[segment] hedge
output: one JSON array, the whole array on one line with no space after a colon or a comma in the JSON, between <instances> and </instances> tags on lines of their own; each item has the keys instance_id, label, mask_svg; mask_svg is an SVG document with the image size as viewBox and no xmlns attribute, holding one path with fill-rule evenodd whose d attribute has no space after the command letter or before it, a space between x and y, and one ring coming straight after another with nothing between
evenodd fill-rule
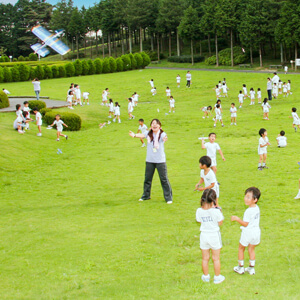
<instances>
[{"instance_id":1,"label":"hedge","mask_svg":"<svg viewBox=\"0 0 300 300\"><path fill-rule=\"evenodd\" d=\"M32 61L37 61L38 60L38 56L36 54L32 53L30 53L29 56L29 60Z\"/></svg>"},{"instance_id":2,"label":"hedge","mask_svg":"<svg viewBox=\"0 0 300 300\"><path fill-rule=\"evenodd\" d=\"M0 108L4 108L9 107L10 103L9 105L9 100L7 95L2 91L0 91Z\"/></svg>"},{"instance_id":3,"label":"hedge","mask_svg":"<svg viewBox=\"0 0 300 300\"><path fill-rule=\"evenodd\" d=\"M73 63L75 70L75 75L77 76L82 75L82 62L78 59Z\"/></svg>"},{"instance_id":4,"label":"hedge","mask_svg":"<svg viewBox=\"0 0 300 300\"><path fill-rule=\"evenodd\" d=\"M123 59L122 61L121 57L120 57L116 59L117 71L118 72L122 72L123 70Z\"/></svg>"},{"instance_id":5,"label":"hedge","mask_svg":"<svg viewBox=\"0 0 300 300\"><path fill-rule=\"evenodd\" d=\"M231 66L231 48L227 48L222 50L218 53L219 59L219 63L220 65L224 65ZM239 47L234 47L233 50L234 60L234 64L239 64L243 63L248 59L246 55L241 52L241 48ZM216 64L216 57L215 55L206 59L205 62L208 65L212 65Z\"/></svg>"},{"instance_id":6,"label":"hedge","mask_svg":"<svg viewBox=\"0 0 300 300\"><path fill-rule=\"evenodd\" d=\"M93 60L89 59L87 62L89 69L89 70L88 74L91 75L95 74L96 71L95 66Z\"/></svg>"},{"instance_id":7,"label":"hedge","mask_svg":"<svg viewBox=\"0 0 300 300\"><path fill-rule=\"evenodd\" d=\"M66 77L66 71L64 66L59 66L58 69L58 76L61 78Z\"/></svg>"},{"instance_id":8,"label":"hedge","mask_svg":"<svg viewBox=\"0 0 300 300\"><path fill-rule=\"evenodd\" d=\"M73 77L75 74L75 69L73 63L68 63L65 65L65 69L66 77Z\"/></svg>"},{"instance_id":9,"label":"hedge","mask_svg":"<svg viewBox=\"0 0 300 300\"><path fill-rule=\"evenodd\" d=\"M143 66L143 59L141 55L142 54L136 53L135 52L134 57L135 59L137 64L137 68L142 68Z\"/></svg>"},{"instance_id":10,"label":"hedge","mask_svg":"<svg viewBox=\"0 0 300 300\"><path fill-rule=\"evenodd\" d=\"M81 129L81 125L82 121L79 115L73 113L67 112L60 112L59 113L61 116L61 118L68 127L65 127L64 130L69 131L78 131ZM44 122L49 125L52 124L55 119L55 117L58 113L58 112L52 111L48 112L47 112L43 118Z\"/></svg>"},{"instance_id":11,"label":"hedge","mask_svg":"<svg viewBox=\"0 0 300 300\"><path fill-rule=\"evenodd\" d=\"M97 74L101 74L102 72L102 61L98 58L94 60L95 69L95 73Z\"/></svg>"},{"instance_id":12,"label":"hedge","mask_svg":"<svg viewBox=\"0 0 300 300\"><path fill-rule=\"evenodd\" d=\"M53 76L52 71L48 65L44 65L44 79L49 79L53 78Z\"/></svg>"},{"instance_id":13,"label":"hedge","mask_svg":"<svg viewBox=\"0 0 300 300\"><path fill-rule=\"evenodd\" d=\"M19 70L17 66L13 66L15 67L11 68L12 81L15 82L21 81L20 80L20 75Z\"/></svg>"},{"instance_id":14,"label":"hedge","mask_svg":"<svg viewBox=\"0 0 300 300\"><path fill-rule=\"evenodd\" d=\"M89 71L89 67L87 61L85 60L83 61L82 62L82 75L88 75Z\"/></svg>"},{"instance_id":15,"label":"hedge","mask_svg":"<svg viewBox=\"0 0 300 300\"><path fill-rule=\"evenodd\" d=\"M20 81L25 81L29 80L30 74L30 69L27 65L23 64L21 64L20 63L19 68Z\"/></svg>"},{"instance_id":16,"label":"hedge","mask_svg":"<svg viewBox=\"0 0 300 300\"><path fill-rule=\"evenodd\" d=\"M3 69L4 68L0 67L0 82L3 82L4 78Z\"/></svg>"},{"instance_id":17,"label":"hedge","mask_svg":"<svg viewBox=\"0 0 300 300\"><path fill-rule=\"evenodd\" d=\"M144 69L147 65L149 65L151 61L149 56L144 52L141 52L141 55L143 59L143 65L142 65Z\"/></svg>"},{"instance_id":18,"label":"hedge","mask_svg":"<svg viewBox=\"0 0 300 300\"><path fill-rule=\"evenodd\" d=\"M128 55L122 55L121 58L123 62L123 70L126 71L131 69L131 61Z\"/></svg>"},{"instance_id":19,"label":"hedge","mask_svg":"<svg viewBox=\"0 0 300 300\"><path fill-rule=\"evenodd\" d=\"M57 65L56 67L55 65L51 67L52 77L54 78L58 78L59 76Z\"/></svg>"},{"instance_id":20,"label":"hedge","mask_svg":"<svg viewBox=\"0 0 300 300\"><path fill-rule=\"evenodd\" d=\"M6 82L10 82L12 81L12 77L10 68L6 67L4 67L3 70L3 81Z\"/></svg>"},{"instance_id":21,"label":"hedge","mask_svg":"<svg viewBox=\"0 0 300 300\"><path fill-rule=\"evenodd\" d=\"M38 111L42 114L43 118L44 117L46 113L50 112L53 110L49 108L43 108Z\"/></svg>"},{"instance_id":22,"label":"hedge","mask_svg":"<svg viewBox=\"0 0 300 300\"><path fill-rule=\"evenodd\" d=\"M35 69L35 76L40 80L44 78L44 69L43 67L38 65Z\"/></svg>"},{"instance_id":23,"label":"hedge","mask_svg":"<svg viewBox=\"0 0 300 300\"><path fill-rule=\"evenodd\" d=\"M131 53L127 55L129 56L131 63L131 68L129 69L133 69L132 70L137 68L137 63L135 59L133 54Z\"/></svg>"},{"instance_id":24,"label":"hedge","mask_svg":"<svg viewBox=\"0 0 300 300\"><path fill-rule=\"evenodd\" d=\"M116 61L113 57L109 57L110 72L113 73L117 71L117 68Z\"/></svg>"},{"instance_id":25,"label":"hedge","mask_svg":"<svg viewBox=\"0 0 300 300\"><path fill-rule=\"evenodd\" d=\"M29 107L31 110L35 108L36 108L40 111L41 109L46 108L46 103L44 101L38 100L30 100L29 102L28 100L29 106Z\"/></svg>"},{"instance_id":26,"label":"hedge","mask_svg":"<svg viewBox=\"0 0 300 300\"><path fill-rule=\"evenodd\" d=\"M172 56L168 57L168 61L170 62L183 63L190 63L192 62L192 58L191 55L184 55L180 56ZM194 55L194 62L201 62L205 60L205 57L198 55Z\"/></svg>"},{"instance_id":27,"label":"hedge","mask_svg":"<svg viewBox=\"0 0 300 300\"><path fill-rule=\"evenodd\" d=\"M30 70L30 77L29 75L30 80L34 80L32 79L36 78L35 72L35 68L31 67Z\"/></svg>"},{"instance_id":28,"label":"hedge","mask_svg":"<svg viewBox=\"0 0 300 300\"><path fill-rule=\"evenodd\" d=\"M110 73L110 68L109 59L107 58L106 57L103 61L103 65L102 72L105 73Z\"/></svg>"}]
</instances>

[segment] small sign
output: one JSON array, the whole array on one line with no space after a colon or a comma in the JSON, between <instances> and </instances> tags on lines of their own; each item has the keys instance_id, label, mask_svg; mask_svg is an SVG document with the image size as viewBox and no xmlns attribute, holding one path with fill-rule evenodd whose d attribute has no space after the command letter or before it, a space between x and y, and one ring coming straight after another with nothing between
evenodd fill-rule
<instances>
[{"instance_id":1,"label":"small sign","mask_svg":"<svg viewBox=\"0 0 300 300\"><path fill-rule=\"evenodd\" d=\"M295 65L298 66L300 66L300 59L296 59L295 61Z\"/></svg>"}]
</instances>

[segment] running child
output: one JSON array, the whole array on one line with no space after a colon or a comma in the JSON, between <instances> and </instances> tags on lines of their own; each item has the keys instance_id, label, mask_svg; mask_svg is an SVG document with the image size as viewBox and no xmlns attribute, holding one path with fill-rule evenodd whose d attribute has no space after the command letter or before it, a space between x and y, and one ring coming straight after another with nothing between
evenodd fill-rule
<instances>
[{"instance_id":1,"label":"running child","mask_svg":"<svg viewBox=\"0 0 300 300\"><path fill-rule=\"evenodd\" d=\"M223 97L228 97L227 88L226 83L223 82L222 87Z\"/></svg>"},{"instance_id":2,"label":"running child","mask_svg":"<svg viewBox=\"0 0 300 300\"><path fill-rule=\"evenodd\" d=\"M38 108L35 108L32 110L33 112L36 116L36 124L38 128L39 133L37 133L37 136L42 136L41 130L42 122L42 116L38 110Z\"/></svg>"},{"instance_id":3,"label":"running child","mask_svg":"<svg viewBox=\"0 0 300 300\"><path fill-rule=\"evenodd\" d=\"M230 114L231 112L231 124L229 125L236 125L237 109L235 106L235 103L231 103Z\"/></svg>"},{"instance_id":4,"label":"running child","mask_svg":"<svg viewBox=\"0 0 300 300\"><path fill-rule=\"evenodd\" d=\"M222 125L223 128L224 126L222 118L222 115L220 107L220 104L217 104L215 110L215 115L216 113L214 127L216 127L216 124L219 120Z\"/></svg>"},{"instance_id":5,"label":"running child","mask_svg":"<svg viewBox=\"0 0 300 300\"><path fill-rule=\"evenodd\" d=\"M7 95L11 94L10 93L7 89L3 88L2 91Z\"/></svg>"},{"instance_id":6,"label":"running child","mask_svg":"<svg viewBox=\"0 0 300 300\"><path fill-rule=\"evenodd\" d=\"M216 93L216 97L218 101L220 97L220 89L217 84L215 88L214 88Z\"/></svg>"},{"instance_id":7,"label":"running child","mask_svg":"<svg viewBox=\"0 0 300 300\"><path fill-rule=\"evenodd\" d=\"M248 96L246 84L243 84L243 89L242 87L243 90L244 98L247 98Z\"/></svg>"},{"instance_id":8,"label":"running child","mask_svg":"<svg viewBox=\"0 0 300 300\"><path fill-rule=\"evenodd\" d=\"M58 114L55 116L55 119L51 125L48 126L53 127L51 126L56 125L57 131L57 140L55 141L60 141L60 136L62 136L66 138L67 141L68 137L69 136L62 134L63 128L63 126L68 127L60 118L62 117Z\"/></svg>"},{"instance_id":9,"label":"running child","mask_svg":"<svg viewBox=\"0 0 300 300\"><path fill-rule=\"evenodd\" d=\"M166 95L168 99L170 99L171 93L171 91L169 87L167 87L166 90Z\"/></svg>"},{"instance_id":10,"label":"running child","mask_svg":"<svg viewBox=\"0 0 300 300\"><path fill-rule=\"evenodd\" d=\"M262 127L259 131L260 139L259 138L258 153L259 157L258 170L268 169L267 165L266 167L267 151L267 146L270 145L267 135L267 130L263 128Z\"/></svg>"},{"instance_id":11,"label":"running child","mask_svg":"<svg viewBox=\"0 0 300 300\"><path fill-rule=\"evenodd\" d=\"M218 87L221 91L222 87L222 84L220 80L218 83Z\"/></svg>"},{"instance_id":12,"label":"running child","mask_svg":"<svg viewBox=\"0 0 300 300\"><path fill-rule=\"evenodd\" d=\"M156 87L153 87L151 90L152 96L155 96L157 92L156 89Z\"/></svg>"},{"instance_id":13,"label":"running child","mask_svg":"<svg viewBox=\"0 0 300 300\"><path fill-rule=\"evenodd\" d=\"M236 216L232 216L231 219L232 222L237 221L241 226L242 231L239 244L238 257L238 266L234 267L234 271L239 274L244 274L244 272L248 272L251 276L255 274L255 247L260 244L261 231L259 226L260 224L260 210L257 204L261 194L259 189L255 187L250 187L245 191L245 195L244 200L246 205L249 206L245 212L242 220ZM246 247L248 247L249 257L249 267L244 269L244 252Z\"/></svg>"},{"instance_id":14,"label":"running child","mask_svg":"<svg viewBox=\"0 0 300 300\"><path fill-rule=\"evenodd\" d=\"M170 95L169 105L170 103L170 108L169 112L170 114L172 110L174 114L175 112L175 100L172 95L171 97Z\"/></svg>"},{"instance_id":15,"label":"running child","mask_svg":"<svg viewBox=\"0 0 300 300\"><path fill-rule=\"evenodd\" d=\"M176 78L177 85L178 89L180 86L181 78L179 74L178 74Z\"/></svg>"},{"instance_id":16,"label":"running child","mask_svg":"<svg viewBox=\"0 0 300 300\"><path fill-rule=\"evenodd\" d=\"M133 119L136 117L132 114L133 110L133 107L132 98L128 98L128 110L129 120Z\"/></svg>"},{"instance_id":17,"label":"running child","mask_svg":"<svg viewBox=\"0 0 300 300\"><path fill-rule=\"evenodd\" d=\"M137 106L139 99L140 96L136 93L138 92L134 92L133 97L134 106Z\"/></svg>"},{"instance_id":18,"label":"running child","mask_svg":"<svg viewBox=\"0 0 300 300\"><path fill-rule=\"evenodd\" d=\"M262 104L263 115L263 119L268 120L269 120L269 110L271 107L268 102L268 99L266 98L264 98L264 100Z\"/></svg>"},{"instance_id":19,"label":"running child","mask_svg":"<svg viewBox=\"0 0 300 300\"><path fill-rule=\"evenodd\" d=\"M288 96L287 93L287 86L286 82L283 82L283 97L287 97Z\"/></svg>"},{"instance_id":20,"label":"running child","mask_svg":"<svg viewBox=\"0 0 300 300\"><path fill-rule=\"evenodd\" d=\"M121 123L120 114L120 106L118 102L115 102L114 115L115 116L113 120L113 122L117 121L115 120L118 119L118 123Z\"/></svg>"},{"instance_id":21,"label":"running child","mask_svg":"<svg viewBox=\"0 0 300 300\"><path fill-rule=\"evenodd\" d=\"M287 139L285 135L285 131L281 130L283 131L280 131L280 135L279 133L277 139L276 137L278 148L283 148L287 146Z\"/></svg>"},{"instance_id":22,"label":"running child","mask_svg":"<svg viewBox=\"0 0 300 300\"><path fill-rule=\"evenodd\" d=\"M272 92L274 99L277 99L278 95L278 87L276 83L274 83L273 86Z\"/></svg>"},{"instance_id":23,"label":"running child","mask_svg":"<svg viewBox=\"0 0 300 300\"><path fill-rule=\"evenodd\" d=\"M83 92L82 97L83 95L83 105L85 105L85 101L88 102L86 104L89 105L89 94L91 93L87 92Z\"/></svg>"},{"instance_id":24,"label":"running child","mask_svg":"<svg viewBox=\"0 0 300 300\"><path fill-rule=\"evenodd\" d=\"M287 96L292 95L291 88L291 82L292 81L288 80L287 85Z\"/></svg>"},{"instance_id":25,"label":"running child","mask_svg":"<svg viewBox=\"0 0 300 300\"><path fill-rule=\"evenodd\" d=\"M196 222L201 223L200 232L201 230L200 239L200 247L202 254L202 268L203 274L201 278L205 283L210 281L209 269L210 251L212 252L212 258L214 266L214 283L218 284L224 281L225 277L220 274L221 265L220 262L220 253L222 246L221 236L220 231L220 227L224 219L221 211L213 207L216 199L216 194L214 190L210 189L204 191L201 198L201 208L198 208L196 212Z\"/></svg>"},{"instance_id":26,"label":"running child","mask_svg":"<svg viewBox=\"0 0 300 300\"><path fill-rule=\"evenodd\" d=\"M205 119L206 117L209 118L210 113L211 115L212 107L210 106L205 106L207 107L202 107L201 109L203 112L204 113L202 118Z\"/></svg>"},{"instance_id":27,"label":"running child","mask_svg":"<svg viewBox=\"0 0 300 300\"><path fill-rule=\"evenodd\" d=\"M261 89L259 88L258 87L257 94L258 103L261 104L261 96L262 98L261 93Z\"/></svg>"},{"instance_id":28,"label":"running child","mask_svg":"<svg viewBox=\"0 0 300 300\"><path fill-rule=\"evenodd\" d=\"M221 149L218 143L215 142L216 138L216 134L214 133L210 133L209 136L209 142L205 143L203 138L202 141L202 149L207 149L207 157L208 155L211 159L211 168L214 172L216 175L217 170L216 151L220 151L219 152L224 162L225 160L225 158Z\"/></svg>"},{"instance_id":29,"label":"running child","mask_svg":"<svg viewBox=\"0 0 300 300\"><path fill-rule=\"evenodd\" d=\"M108 99L107 98L110 93L109 94L109 89L107 88L105 88L102 93L102 101L101 105L105 105L108 106L107 101L108 103Z\"/></svg>"},{"instance_id":30,"label":"running child","mask_svg":"<svg viewBox=\"0 0 300 300\"><path fill-rule=\"evenodd\" d=\"M213 113L214 111L215 110L217 105L221 106L219 107L221 111L221 113L223 113L222 109L221 100L218 99L216 102L216 103L213 108L212 111Z\"/></svg>"},{"instance_id":31,"label":"running child","mask_svg":"<svg viewBox=\"0 0 300 300\"><path fill-rule=\"evenodd\" d=\"M293 125L292 125L295 131L296 133L297 131L297 127L300 128L300 119L296 111L298 110L294 107L292 109L292 116L289 116L289 118L293 118Z\"/></svg>"},{"instance_id":32,"label":"running child","mask_svg":"<svg viewBox=\"0 0 300 300\"><path fill-rule=\"evenodd\" d=\"M255 105L255 92L253 88L251 88L249 93L250 95L250 102L251 100L250 105Z\"/></svg>"},{"instance_id":33,"label":"running child","mask_svg":"<svg viewBox=\"0 0 300 300\"><path fill-rule=\"evenodd\" d=\"M68 108L71 109L75 109L72 107L73 97L73 93L72 89L69 89L67 98Z\"/></svg>"},{"instance_id":34,"label":"running child","mask_svg":"<svg viewBox=\"0 0 300 300\"><path fill-rule=\"evenodd\" d=\"M146 125L144 123L144 119L139 119L139 125L137 133L143 133L141 134L146 135L148 131L148 129ZM141 147L145 147L146 146L142 138L140 138L142 145Z\"/></svg>"},{"instance_id":35,"label":"running child","mask_svg":"<svg viewBox=\"0 0 300 300\"><path fill-rule=\"evenodd\" d=\"M109 99L109 113L108 118L112 118L114 115L114 104L112 99Z\"/></svg>"},{"instance_id":36,"label":"running child","mask_svg":"<svg viewBox=\"0 0 300 300\"><path fill-rule=\"evenodd\" d=\"M239 108L242 108L243 100L244 100L244 96L241 90L240 91L238 97L240 105Z\"/></svg>"}]
</instances>

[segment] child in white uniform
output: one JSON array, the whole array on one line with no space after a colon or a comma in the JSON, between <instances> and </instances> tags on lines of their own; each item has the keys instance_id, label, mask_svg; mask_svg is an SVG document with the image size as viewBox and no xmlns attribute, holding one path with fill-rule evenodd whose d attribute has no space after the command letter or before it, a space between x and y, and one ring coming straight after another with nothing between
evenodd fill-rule
<instances>
[{"instance_id":1,"label":"child in white uniform","mask_svg":"<svg viewBox=\"0 0 300 300\"><path fill-rule=\"evenodd\" d=\"M75 89L76 103L76 105L79 104L82 106L81 99L81 92L80 88L78 84L76 84L74 85Z\"/></svg>"},{"instance_id":2,"label":"child in white uniform","mask_svg":"<svg viewBox=\"0 0 300 300\"><path fill-rule=\"evenodd\" d=\"M291 89L291 82L292 81L288 80L287 87L287 96L288 96L292 94Z\"/></svg>"},{"instance_id":3,"label":"child in white uniform","mask_svg":"<svg viewBox=\"0 0 300 300\"><path fill-rule=\"evenodd\" d=\"M146 125L144 123L144 119L139 119L139 125L137 133L143 133L141 134L146 135L148 131L148 129ZM142 145L141 147L145 147L146 146L142 138L140 138Z\"/></svg>"},{"instance_id":4,"label":"child in white uniform","mask_svg":"<svg viewBox=\"0 0 300 300\"><path fill-rule=\"evenodd\" d=\"M235 106L235 103L231 103L230 114L231 112L231 125L234 125L232 124L236 125L237 109Z\"/></svg>"},{"instance_id":5,"label":"child in white uniform","mask_svg":"<svg viewBox=\"0 0 300 300\"><path fill-rule=\"evenodd\" d=\"M54 125L56 125L57 131L57 141L61 140L60 139L60 136L62 136L66 138L67 141L68 137L69 136L62 134L63 128L63 126L68 127L60 118L62 117L58 114L56 114L54 122L49 126L52 127Z\"/></svg>"},{"instance_id":6,"label":"child in white uniform","mask_svg":"<svg viewBox=\"0 0 300 300\"><path fill-rule=\"evenodd\" d=\"M22 134L25 132L22 129L23 126L22 125L23 121L25 124L25 120L22 113L21 105L19 104L17 104L16 107L16 116L17 114L16 122L17 126L16 124L19 133Z\"/></svg>"},{"instance_id":7,"label":"child in white uniform","mask_svg":"<svg viewBox=\"0 0 300 300\"><path fill-rule=\"evenodd\" d=\"M269 99L265 98L262 104L263 115L263 119L268 120L269 120L269 109L272 107L268 104L268 100Z\"/></svg>"},{"instance_id":8,"label":"child in white uniform","mask_svg":"<svg viewBox=\"0 0 300 300\"><path fill-rule=\"evenodd\" d=\"M36 124L38 128L39 134L38 132L37 136L42 136L41 130L42 122L42 116L36 107L35 109L34 107L33 112L36 116Z\"/></svg>"},{"instance_id":9,"label":"child in white uniform","mask_svg":"<svg viewBox=\"0 0 300 300\"><path fill-rule=\"evenodd\" d=\"M259 87L257 91L257 97L259 105L261 102L261 96L262 98L261 94L261 90Z\"/></svg>"},{"instance_id":10,"label":"child in white uniform","mask_svg":"<svg viewBox=\"0 0 300 300\"><path fill-rule=\"evenodd\" d=\"M282 86L283 84L281 80L279 80L278 85L278 94L282 94Z\"/></svg>"},{"instance_id":11,"label":"child in white uniform","mask_svg":"<svg viewBox=\"0 0 300 300\"><path fill-rule=\"evenodd\" d=\"M24 104L23 111L28 113L26 117L27 120L31 119L32 120L30 117L30 110L29 103L28 101L24 101L23 106ZM29 122L26 122L26 124L25 129L29 129Z\"/></svg>"},{"instance_id":12,"label":"child in white uniform","mask_svg":"<svg viewBox=\"0 0 300 300\"><path fill-rule=\"evenodd\" d=\"M151 90L152 96L155 96L157 92L156 89L156 87L153 87Z\"/></svg>"},{"instance_id":13,"label":"child in white uniform","mask_svg":"<svg viewBox=\"0 0 300 300\"><path fill-rule=\"evenodd\" d=\"M223 97L228 97L227 88L226 83L223 82L222 87Z\"/></svg>"},{"instance_id":14,"label":"child in white uniform","mask_svg":"<svg viewBox=\"0 0 300 300\"><path fill-rule=\"evenodd\" d=\"M120 106L118 102L115 102L114 114L115 116L113 120L113 122L117 121L115 120L118 119L118 122L121 123L120 114Z\"/></svg>"},{"instance_id":15,"label":"child in white uniform","mask_svg":"<svg viewBox=\"0 0 300 300\"><path fill-rule=\"evenodd\" d=\"M216 94L217 101L220 97L220 89L217 84L215 88L214 87Z\"/></svg>"},{"instance_id":16,"label":"child in white uniform","mask_svg":"<svg viewBox=\"0 0 300 300\"><path fill-rule=\"evenodd\" d=\"M277 139L276 137L277 143L279 148L283 148L287 146L287 138L285 136L285 131L281 130L283 131L280 131L280 135L279 133Z\"/></svg>"},{"instance_id":17,"label":"child in white uniform","mask_svg":"<svg viewBox=\"0 0 300 300\"><path fill-rule=\"evenodd\" d=\"M107 103L108 99L107 98L110 93L109 94L109 90L107 87L104 91L103 89L102 96L102 101L101 105L107 105L105 106L109 105Z\"/></svg>"},{"instance_id":18,"label":"child in white uniform","mask_svg":"<svg viewBox=\"0 0 300 300\"><path fill-rule=\"evenodd\" d=\"M239 245L238 258L238 266L234 267L234 271L239 274L244 274L245 271L251 275L255 275L255 247L260 244L261 231L259 226L260 224L260 210L257 204L261 194L259 189L255 187L250 187L245 191L245 195L244 200L246 205L250 207L244 212L243 220L236 216L231 216L231 221L237 221L241 226L242 231ZM244 269L244 252L246 247L248 247L249 257L249 267Z\"/></svg>"},{"instance_id":19,"label":"child in white uniform","mask_svg":"<svg viewBox=\"0 0 300 300\"><path fill-rule=\"evenodd\" d=\"M171 95L171 91L169 87L167 87L166 90L166 95L168 99L169 99Z\"/></svg>"},{"instance_id":20,"label":"child in white uniform","mask_svg":"<svg viewBox=\"0 0 300 300\"><path fill-rule=\"evenodd\" d=\"M68 92L67 100L68 104L68 108L73 109L75 108L72 107L73 95L73 91L70 89Z\"/></svg>"},{"instance_id":21,"label":"child in white uniform","mask_svg":"<svg viewBox=\"0 0 300 300\"><path fill-rule=\"evenodd\" d=\"M140 96L136 93L138 92L134 92L133 96L134 106L137 106L139 99Z\"/></svg>"},{"instance_id":22,"label":"child in white uniform","mask_svg":"<svg viewBox=\"0 0 300 300\"><path fill-rule=\"evenodd\" d=\"M171 97L170 95L169 105L170 103L170 108L169 112L170 114L172 110L174 114L175 112L175 100L172 95Z\"/></svg>"},{"instance_id":23,"label":"child in white uniform","mask_svg":"<svg viewBox=\"0 0 300 300\"><path fill-rule=\"evenodd\" d=\"M240 105L239 108L242 108L243 100L244 100L244 96L241 90L240 91L238 97Z\"/></svg>"},{"instance_id":24,"label":"child in white uniform","mask_svg":"<svg viewBox=\"0 0 300 300\"><path fill-rule=\"evenodd\" d=\"M263 128L262 127L259 131L260 139L259 138L258 153L259 157L258 170L263 170L263 168L269 169L268 168L266 165L267 151L267 146L270 145L267 135L267 130Z\"/></svg>"},{"instance_id":25,"label":"child in white uniform","mask_svg":"<svg viewBox=\"0 0 300 300\"><path fill-rule=\"evenodd\" d=\"M217 104L215 110L215 114L216 112L214 127L216 127L216 124L219 120L221 123L223 128L224 126L222 118L222 114L221 111L220 106L221 105Z\"/></svg>"},{"instance_id":26,"label":"child in white uniform","mask_svg":"<svg viewBox=\"0 0 300 300\"><path fill-rule=\"evenodd\" d=\"M6 89L4 87L2 91L7 95L9 95L11 93Z\"/></svg>"},{"instance_id":27,"label":"child in white uniform","mask_svg":"<svg viewBox=\"0 0 300 300\"><path fill-rule=\"evenodd\" d=\"M278 87L276 83L274 83L273 86L272 93L275 100L278 96Z\"/></svg>"},{"instance_id":28,"label":"child in white uniform","mask_svg":"<svg viewBox=\"0 0 300 300\"><path fill-rule=\"evenodd\" d=\"M293 118L293 128L295 129L295 133L297 131L297 127L300 128L300 119L296 111L298 110L294 107L292 109L292 116L288 117L291 118Z\"/></svg>"},{"instance_id":29,"label":"child in white uniform","mask_svg":"<svg viewBox=\"0 0 300 300\"><path fill-rule=\"evenodd\" d=\"M152 89L154 88L154 82L152 78L149 82Z\"/></svg>"},{"instance_id":30,"label":"child in white uniform","mask_svg":"<svg viewBox=\"0 0 300 300\"><path fill-rule=\"evenodd\" d=\"M251 88L249 94L250 92L250 101L251 99L250 105L254 105L255 103L255 92L253 88Z\"/></svg>"},{"instance_id":31,"label":"child in white uniform","mask_svg":"<svg viewBox=\"0 0 300 300\"><path fill-rule=\"evenodd\" d=\"M177 84L178 89L180 86L181 78L179 74L178 74L176 78Z\"/></svg>"},{"instance_id":32,"label":"child in white uniform","mask_svg":"<svg viewBox=\"0 0 300 300\"><path fill-rule=\"evenodd\" d=\"M114 104L112 99L109 99L109 113L108 118L112 118L114 114Z\"/></svg>"},{"instance_id":33,"label":"child in white uniform","mask_svg":"<svg viewBox=\"0 0 300 300\"><path fill-rule=\"evenodd\" d=\"M283 97L287 97L287 86L286 82L283 82Z\"/></svg>"},{"instance_id":34,"label":"child in white uniform","mask_svg":"<svg viewBox=\"0 0 300 300\"><path fill-rule=\"evenodd\" d=\"M247 88L246 89L246 84L243 84L243 86L242 90L243 88L244 98L248 97Z\"/></svg>"},{"instance_id":35,"label":"child in white uniform","mask_svg":"<svg viewBox=\"0 0 300 300\"><path fill-rule=\"evenodd\" d=\"M91 93L87 92L84 92L82 96L83 96L83 105L85 105L85 100L87 103L88 106L89 104L89 94Z\"/></svg>"},{"instance_id":36,"label":"child in white uniform","mask_svg":"<svg viewBox=\"0 0 300 300\"><path fill-rule=\"evenodd\" d=\"M129 118L130 120L135 118L135 117L132 113L133 111L133 107L132 98L128 98L128 112Z\"/></svg>"},{"instance_id":37,"label":"child in white uniform","mask_svg":"<svg viewBox=\"0 0 300 300\"><path fill-rule=\"evenodd\" d=\"M208 107L202 107L201 109L203 112L204 113L202 118L205 119L207 117L208 119L211 112L212 108L211 106L206 106Z\"/></svg>"},{"instance_id":38,"label":"child in white uniform","mask_svg":"<svg viewBox=\"0 0 300 300\"><path fill-rule=\"evenodd\" d=\"M202 254L202 268L203 272L202 279L205 283L210 281L209 269L210 251L212 252L212 256L213 258L215 275L214 276L214 283L218 284L224 281L225 277L220 274L220 252L222 247L222 243L219 225L220 226L225 218L224 217L219 209L214 208L214 202L216 198L216 194L214 190L210 189L205 190L201 198L201 208L198 208L196 212L196 221L201 223L200 232L201 230L200 239L200 247Z\"/></svg>"}]
</instances>

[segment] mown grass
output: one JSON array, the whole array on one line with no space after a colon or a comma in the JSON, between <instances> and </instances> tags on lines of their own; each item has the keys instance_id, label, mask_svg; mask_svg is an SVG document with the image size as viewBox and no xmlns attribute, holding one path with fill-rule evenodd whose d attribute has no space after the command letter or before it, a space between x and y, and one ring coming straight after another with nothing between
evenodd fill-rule
<instances>
[{"instance_id":1,"label":"mown grass","mask_svg":"<svg viewBox=\"0 0 300 300\"><path fill-rule=\"evenodd\" d=\"M64 101L70 82L79 83L82 91L90 91L91 105L74 109L84 120L81 132L72 132L68 141L56 142L55 131L43 129L43 136L39 139L34 123L23 137L12 129L15 113L0 113L0 200L0 261L0 293L2 299L241 299L297 299L299 286L299 201L293 199L298 190L298 169L300 133L295 133L292 127L291 108L298 105L300 79L296 76L282 75L282 80L292 79L293 95L286 99L281 97L271 103L270 121L263 121L259 105L249 106L247 100L243 109L238 111L238 126L230 126L230 102L237 102L238 92L244 82L248 87L261 88L265 92L267 74L207 72L192 71L193 83L190 90L184 87L185 72L173 70L144 70L102 75L47 80L41 81L42 94ZM201 254L199 248L199 226L195 222L195 211L199 205L200 193L192 192L199 177L198 157L205 155L198 138L214 130L226 159L225 163L218 157L218 177L221 192L220 201L226 219L222 228L223 249L221 254L222 272L227 278L221 285L205 284L201 281ZM140 147L140 141L129 138L128 131L137 129L141 116L148 125L152 118L159 117L169 138L166 148L168 170L174 196L174 204L165 205L157 173L154 178L151 202L137 202L142 193L145 158L145 149ZM244 190L250 186L258 186L263 194L260 201L262 238L256 253L256 276L239 276L231 270L236 264L240 230L238 225L230 222L231 214L242 216L246 208L243 199ZM201 106L215 103L214 85L225 76L228 81L230 99L222 99L225 127L213 129L212 120L202 120ZM100 122L107 120L107 108L100 106L102 89L109 87L113 99L121 104L121 124L112 124L102 129L97 128ZM258 130L265 126L272 146L268 149L268 170L257 172L257 156ZM13 95L31 94L33 89L31 82L4 84ZM141 95L139 105L134 112L136 120L127 120L127 99L135 91ZM165 94L165 87L169 85L176 102L176 113L168 116L168 104ZM286 131L288 148L277 149L275 138L281 129ZM153 77L159 94L155 98L151 96L148 82ZM176 88L176 73L182 76L182 87ZM57 155L57 148L64 153ZM212 263L209 272L213 274Z\"/></svg>"}]
</instances>

